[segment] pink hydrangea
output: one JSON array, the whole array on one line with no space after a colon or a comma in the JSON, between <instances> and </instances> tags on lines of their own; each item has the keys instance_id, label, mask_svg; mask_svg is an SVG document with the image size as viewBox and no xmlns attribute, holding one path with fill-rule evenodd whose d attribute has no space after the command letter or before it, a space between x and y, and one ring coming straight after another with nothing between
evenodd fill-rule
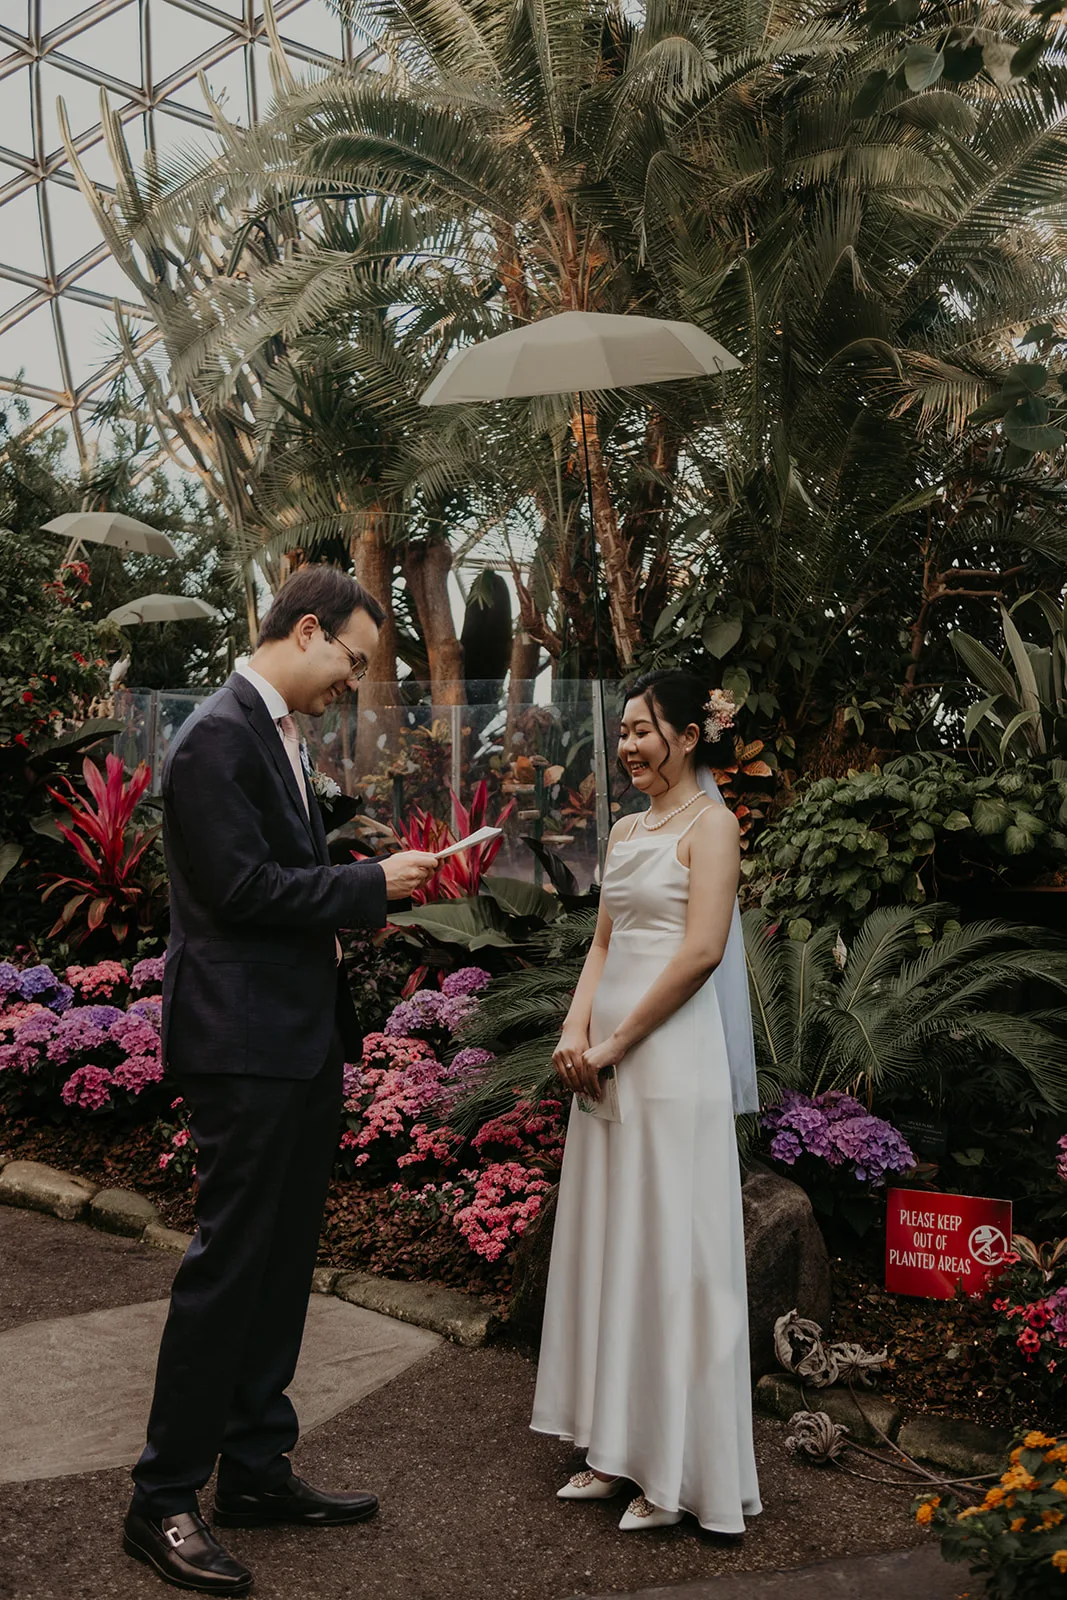
<instances>
[{"instance_id":1,"label":"pink hydrangea","mask_svg":"<svg viewBox=\"0 0 1067 1600\"><path fill-rule=\"evenodd\" d=\"M85 998L100 996L108 998L118 989L127 985L128 979L125 967L119 961L105 960L88 967L74 965L68 968L65 975L67 983L80 995Z\"/></svg>"},{"instance_id":2,"label":"pink hydrangea","mask_svg":"<svg viewBox=\"0 0 1067 1600\"><path fill-rule=\"evenodd\" d=\"M36 1045L48 1045L58 1030L63 1025L49 1009L38 1009L16 1028L14 1038L16 1043L23 1046Z\"/></svg>"},{"instance_id":3,"label":"pink hydrangea","mask_svg":"<svg viewBox=\"0 0 1067 1600\"><path fill-rule=\"evenodd\" d=\"M39 1064L39 1052L33 1045L21 1045L17 1043L0 1045L0 1072L16 1070L28 1075Z\"/></svg>"},{"instance_id":4,"label":"pink hydrangea","mask_svg":"<svg viewBox=\"0 0 1067 1600\"><path fill-rule=\"evenodd\" d=\"M131 1055L112 1070L111 1077L115 1086L126 1090L135 1096L141 1094L146 1088L161 1081L163 1076L163 1067L158 1051L156 1054Z\"/></svg>"},{"instance_id":5,"label":"pink hydrangea","mask_svg":"<svg viewBox=\"0 0 1067 1600\"><path fill-rule=\"evenodd\" d=\"M34 1001L24 1002L20 1001L0 1014L0 1035L13 1034L21 1024L31 1016L39 1013L46 1012L47 1008Z\"/></svg>"},{"instance_id":6,"label":"pink hydrangea","mask_svg":"<svg viewBox=\"0 0 1067 1600\"><path fill-rule=\"evenodd\" d=\"M130 987L133 991L137 992L153 984L162 984L165 960L163 956L143 958L135 964L130 975Z\"/></svg>"},{"instance_id":7,"label":"pink hydrangea","mask_svg":"<svg viewBox=\"0 0 1067 1600\"><path fill-rule=\"evenodd\" d=\"M526 1229L541 1210L545 1196L554 1186L539 1172L530 1170L515 1161L490 1163L479 1172L465 1172L461 1175L474 1183L474 1192L472 1201L455 1213L454 1224L474 1252L491 1262L497 1260Z\"/></svg>"},{"instance_id":8,"label":"pink hydrangea","mask_svg":"<svg viewBox=\"0 0 1067 1600\"><path fill-rule=\"evenodd\" d=\"M112 1076L110 1072L93 1064L86 1064L75 1071L61 1089L61 1098L67 1106L77 1105L81 1109L88 1111L98 1110L110 1104L111 1096Z\"/></svg>"}]
</instances>

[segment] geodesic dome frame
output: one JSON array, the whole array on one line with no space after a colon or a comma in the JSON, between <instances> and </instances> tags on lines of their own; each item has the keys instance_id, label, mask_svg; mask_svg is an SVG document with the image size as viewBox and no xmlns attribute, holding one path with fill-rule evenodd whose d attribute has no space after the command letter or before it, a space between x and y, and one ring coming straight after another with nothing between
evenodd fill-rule
<instances>
[{"instance_id":1,"label":"geodesic dome frame","mask_svg":"<svg viewBox=\"0 0 1067 1600\"><path fill-rule=\"evenodd\" d=\"M7 0L0 13L0 390L20 393L31 408L35 433L65 420L81 459L88 455L87 419L122 365L113 336L112 306L116 297L133 320L145 317L123 272L112 262L74 178L60 138L56 102L63 97L78 155L93 181L109 189L112 176L100 124L99 92L105 89L126 130L132 155L190 144L212 128L197 81L201 71L232 121L253 121L270 91L267 29L260 0ZM367 43L318 0L274 0L273 11L284 48L295 64L324 66L352 59Z\"/></svg>"}]
</instances>

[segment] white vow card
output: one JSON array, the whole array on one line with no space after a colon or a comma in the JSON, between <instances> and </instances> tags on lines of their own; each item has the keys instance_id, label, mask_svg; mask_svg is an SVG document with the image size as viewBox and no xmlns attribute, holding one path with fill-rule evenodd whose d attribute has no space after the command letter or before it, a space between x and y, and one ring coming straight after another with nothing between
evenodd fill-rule
<instances>
[{"instance_id":1,"label":"white vow card","mask_svg":"<svg viewBox=\"0 0 1067 1600\"><path fill-rule=\"evenodd\" d=\"M502 835L503 830L496 827L486 826L454 844L434 853L441 859L472 847L489 841Z\"/></svg>"},{"instance_id":2,"label":"white vow card","mask_svg":"<svg viewBox=\"0 0 1067 1600\"><path fill-rule=\"evenodd\" d=\"M577 1096L579 1107L583 1112L611 1122L621 1123L623 1119L619 1097L616 1068L612 1065L599 1074L600 1098L595 1100L583 1095Z\"/></svg>"}]
</instances>

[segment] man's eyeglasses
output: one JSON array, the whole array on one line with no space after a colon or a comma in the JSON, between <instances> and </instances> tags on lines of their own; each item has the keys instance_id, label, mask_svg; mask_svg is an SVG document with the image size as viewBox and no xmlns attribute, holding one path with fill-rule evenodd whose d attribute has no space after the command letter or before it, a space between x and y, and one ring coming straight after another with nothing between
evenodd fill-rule
<instances>
[{"instance_id":1,"label":"man's eyeglasses","mask_svg":"<svg viewBox=\"0 0 1067 1600\"><path fill-rule=\"evenodd\" d=\"M353 653L344 642L335 635L322 627L323 636L338 645L348 657L352 670L350 675L354 680L359 681L365 677L369 667L368 661L364 658Z\"/></svg>"}]
</instances>

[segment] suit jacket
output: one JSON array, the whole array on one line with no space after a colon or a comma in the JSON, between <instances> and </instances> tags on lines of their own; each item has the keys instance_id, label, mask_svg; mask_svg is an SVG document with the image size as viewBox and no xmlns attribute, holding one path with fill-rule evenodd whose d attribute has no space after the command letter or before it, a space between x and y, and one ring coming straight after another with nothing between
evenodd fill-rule
<instances>
[{"instance_id":1,"label":"suit jacket","mask_svg":"<svg viewBox=\"0 0 1067 1600\"><path fill-rule=\"evenodd\" d=\"M318 802L310 792L307 812L279 732L254 684L237 674L203 703L180 729L163 762L163 842L170 876L171 929L164 975L162 1030L164 1059L176 1073L237 1073L302 1080L314 1076L324 1064L334 1026L339 1028L347 1059L358 1059L362 1041L348 985L338 981L334 936L338 927L382 927L386 920L386 885L379 863L330 864Z\"/></svg>"}]
</instances>

